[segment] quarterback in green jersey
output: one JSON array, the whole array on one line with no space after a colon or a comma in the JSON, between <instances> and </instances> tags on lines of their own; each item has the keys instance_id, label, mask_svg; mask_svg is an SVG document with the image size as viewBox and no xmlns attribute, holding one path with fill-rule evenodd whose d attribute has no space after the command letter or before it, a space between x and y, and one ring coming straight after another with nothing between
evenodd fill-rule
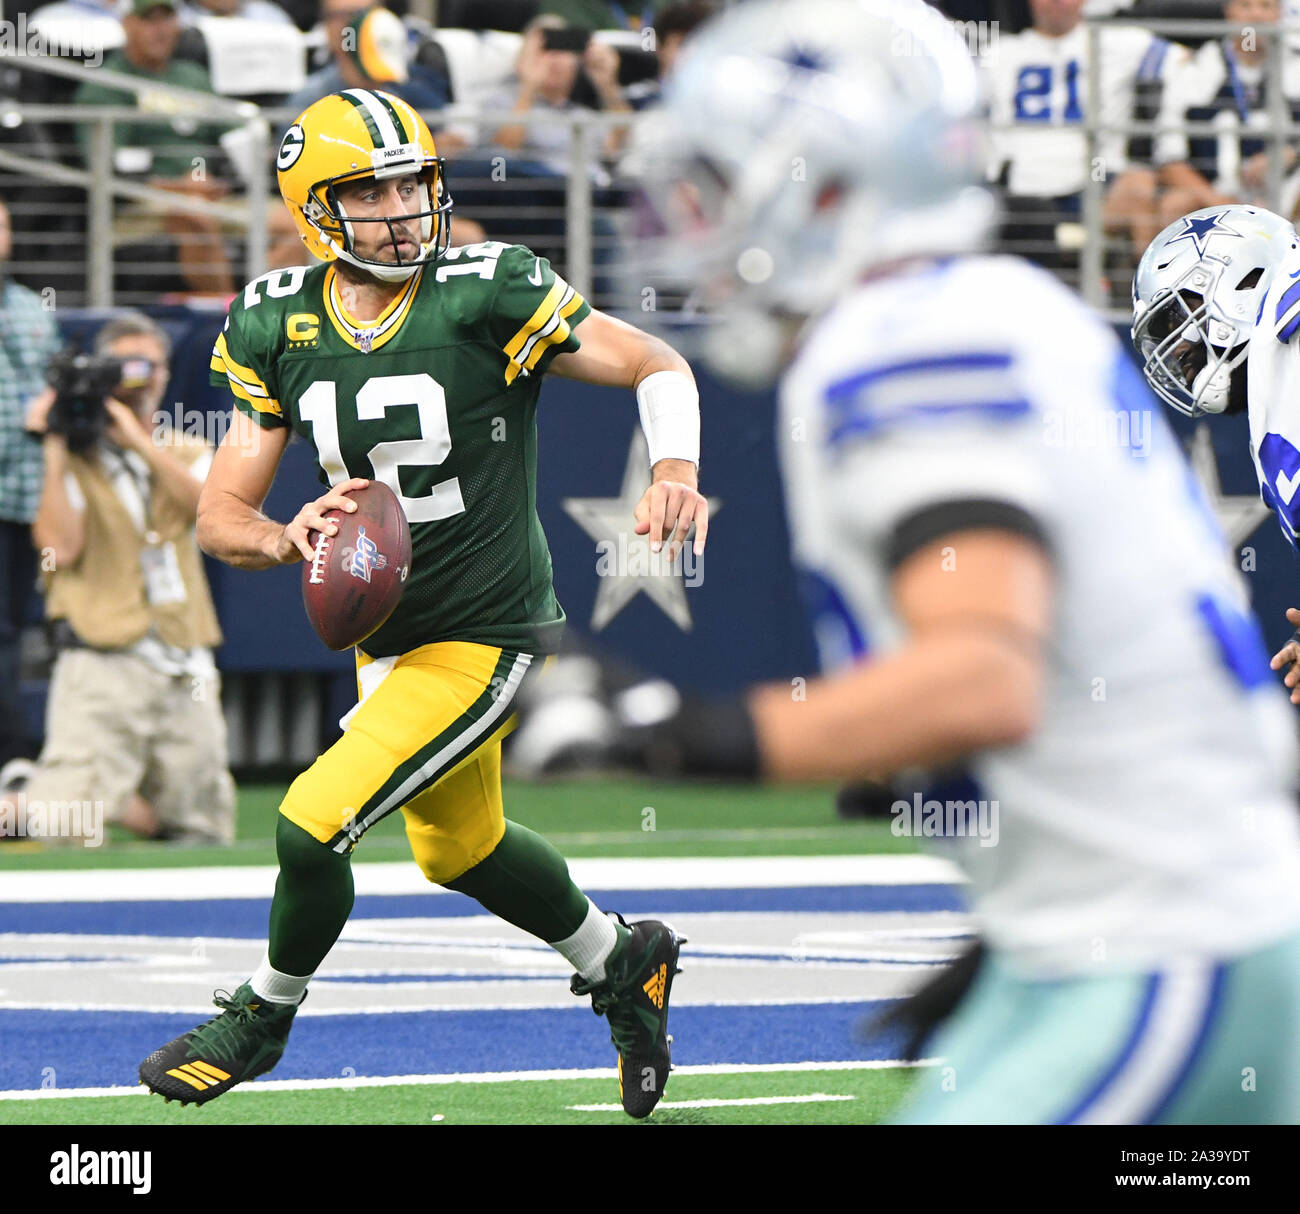
<instances>
[{"instance_id":1,"label":"quarterback in green jersey","mask_svg":"<svg viewBox=\"0 0 1300 1214\"><path fill-rule=\"evenodd\" d=\"M319 265L273 271L251 282L234 301L211 358L212 381L229 388L236 408L199 502L198 538L206 552L235 566L265 568L312 558L309 531L336 532L324 511L356 509L348 494L377 478L394 490L411 524L412 574L394 614L356 650L360 699L339 740L293 782L281 806L277 830L278 876L264 961L232 997L218 993L219 1015L155 1051L140 1065L141 1082L169 1099L200 1104L274 1067L284 1050L295 1011L353 908L350 853L370 825L401 810L415 861L430 881L472 896L492 913L551 944L576 970L570 986L610 1022L624 1110L644 1118L660 1100L670 1067L666 1014L681 941L668 924L606 915L572 882L563 858L545 839L504 818L499 755L522 681L556 646L565 618L553 591L550 557L536 511L536 409L543 372L635 390L652 460L652 483L636 509L635 530L674 555L689 538L703 552L708 504L698 491L699 402L687 363L665 343L596 310L528 249L492 242L448 248L450 200L429 129L409 105L386 93L352 89L316 101L284 134L277 162L282 196ZM260 510L291 433L311 443L327 490L282 524Z\"/></svg>"}]
</instances>

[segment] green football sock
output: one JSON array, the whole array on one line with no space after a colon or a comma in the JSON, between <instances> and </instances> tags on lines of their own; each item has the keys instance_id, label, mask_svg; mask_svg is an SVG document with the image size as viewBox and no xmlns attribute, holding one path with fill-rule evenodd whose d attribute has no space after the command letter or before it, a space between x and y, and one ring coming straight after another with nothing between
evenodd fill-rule
<instances>
[{"instance_id":1,"label":"green football sock","mask_svg":"<svg viewBox=\"0 0 1300 1214\"><path fill-rule=\"evenodd\" d=\"M520 825L507 820L503 838L491 855L445 886L475 899L494 915L547 942L563 940L577 931L586 917L589 905L586 895L573 883L563 856L546 839Z\"/></svg>"},{"instance_id":2,"label":"green football sock","mask_svg":"<svg viewBox=\"0 0 1300 1214\"><path fill-rule=\"evenodd\" d=\"M351 912L355 898L350 854L338 854L281 815L277 825L276 843L280 869L270 914L268 959L275 970L288 975L312 975L336 941Z\"/></svg>"}]
</instances>

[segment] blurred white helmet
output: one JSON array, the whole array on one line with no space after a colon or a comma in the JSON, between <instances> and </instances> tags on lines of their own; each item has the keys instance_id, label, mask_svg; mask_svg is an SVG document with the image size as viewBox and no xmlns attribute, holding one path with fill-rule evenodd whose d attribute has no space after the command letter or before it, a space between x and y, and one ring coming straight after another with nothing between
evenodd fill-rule
<instances>
[{"instance_id":1,"label":"blurred white helmet","mask_svg":"<svg viewBox=\"0 0 1300 1214\"><path fill-rule=\"evenodd\" d=\"M1293 224L1269 211L1245 204L1204 208L1178 219L1154 239L1137 266L1133 286L1133 342L1143 361L1143 373L1157 394L1175 409L1191 417L1245 407L1245 363L1252 335L1276 269L1299 242Z\"/></svg>"},{"instance_id":2,"label":"blurred white helmet","mask_svg":"<svg viewBox=\"0 0 1300 1214\"><path fill-rule=\"evenodd\" d=\"M897 261L973 250L984 243L995 207L983 185L985 158L977 74L966 45L940 13L918 0L753 0L724 13L691 38L668 85L647 156L660 188L656 199L669 239L668 274L691 285L705 306L748 311L728 329L731 360L751 369L769 335L756 320L766 316L807 317L823 310L869 270ZM755 341L735 342L747 327Z\"/></svg>"}]
</instances>

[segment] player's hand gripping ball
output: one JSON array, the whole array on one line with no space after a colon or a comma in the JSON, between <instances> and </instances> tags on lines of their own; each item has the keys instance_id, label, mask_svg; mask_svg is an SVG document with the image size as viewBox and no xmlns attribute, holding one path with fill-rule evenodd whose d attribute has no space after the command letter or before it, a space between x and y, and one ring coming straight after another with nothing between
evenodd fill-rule
<instances>
[{"instance_id":1,"label":"player's hand gripping ball","mask_svg":"<svg viewBox=\"0 0 1300 1214\"><path fill-rule=\"evenodd\" d=\"M410 573L412 547L408 523L395 493L384 483L372 480L368 486L348 494L358 507L353 513L331 508L321 516L339 528L335 536L312 530L308 537L313 550L313 559L303 564L302 584L305 609L314 629L331 650L342 650L360 643L387 621L400 599Z\"/></svg>"}]
</instances>

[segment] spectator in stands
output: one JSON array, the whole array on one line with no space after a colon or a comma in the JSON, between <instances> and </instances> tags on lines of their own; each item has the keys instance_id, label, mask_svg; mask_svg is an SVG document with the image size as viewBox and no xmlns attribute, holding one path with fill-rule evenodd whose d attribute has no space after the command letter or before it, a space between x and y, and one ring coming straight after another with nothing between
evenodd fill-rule
<instances>
[{"instance_id":1,"label":"spectator in stands","mask_svg":"<svg viewBox=\"0 0 1300 1214\"><path fill-rule=\"evenodd\" d=\"M198 497L213 454L207 443L156 423L169 376L170 341L160 328L140 313L124 313L104 326L96 337L95 353L123 360L123 384L104 404L108 428L94 445L74 454L64 437L47 430L52 393L46 393L29 412L28 427L44 433L45 478L32 536L45 554L47 616L57 654L48 702L45 746L26 790L28 801L104 802L104 817L142 836L228 843L234 834L234 789L227 770L225 729L213 652L221 637L194 531Z\"/></svg>"},{"instance_id":2,"label":"spectator in stands","mask_svg":"<svg viewBox=\"0 0 1300 1214\"><path fill-rule=\"evenodd\" d=\"M33 291L10 280L6 272L12 241L10 216L7 207L0 201L0 793L19 785L25 777L21 761L29 758L29 743L19 698L19 643L35 588L36 566L30 530L41 492L43 465L40 440L24 431L25 410L44 390L46 364L61 342L52 314Z\"/></svg>"},{"instance_id":3,"label":"spectator in stands","mask_svg":"<svg viewBox=\"0 0 1300 1214\"><path fill-rule=\"evenodd\" d=\"M429 66L411 62L409 50L404 45L399 53L393 46L395 28L400 27L402 40L407 36L399 18L383 7L360 4L355 0L323 0L322 11L332 62L309 76L304 86L284 104L298 114L325 95L348 88L382 89L396 94L424 115L444 109L452 99L448 75Z\"/></svg>"},{"instance_id":4,"label":"spectator in stands","mask_svg":"<svg viewBox=\"0 0 1300 1214\"><path fill-rule=\"evenodd\" d=\"M1004 183L1009 220L1003 239L1022 242L1045 236L1047 247L1034 258L1058 269L1062 263L1055 250L1058 225L1078 221L1084 187L1091 173L1104 174L1103 220L1107 233L1128 233L1135 249L1143 249L1163 226L1157 203L1158 184L1154 169L1142 163L1144 149L1133 145L1121 128L1155 106L1148 93L1163 86L1177 64L1187 61L1187 52L1138 27L1106 27L1101 30L1100 119L1109 129L1102 135L1097 163L1090 163L1083 126L1088 96L1089 40L1081 19L1083 0L1030 0L1032 28L993 41L983 59L992 117L992 177ZM1035 256L1023 243L1018 251Z\"/></svg>"},{"instance_id":5,"label":"spectator in stands","mask_svg":"<svg viewBox=\"0 0 1300 1214\"><path fill-rule=\"evenodd\" d=\"M188 27L204 16L231 17L280 25L291 25L292 21L286 11L271 0L193 0L193 2L184 4L180 11L180 19Z\"/></svg>"},{"instance_id":6,"label":"spectator in stands","mask_svg":"<svg viewBox=\"0 0 1300 1214\"><path fill-rule=\"evenodd\" d=\"M157 188L215 201L229 192L227 184L207 168L196 172L194 161L197 154L210 166L223 127L188 117L176 117L170 122L115 123L114 128L114 173L144 177ZM149 82L211 93L208 74L196 64L173 58L181 30L175 0L133 0L122 22L127 38L122 49L105 58L103 68ZM235 287L218 220L212 217L143 204L123 209L133 220L146 220L145 229L158 225L175 241L182 275L194 293L230 295ZM80 86L73 100L87 106L140 106L135 95L91 81ZM77 130L83 152L88 161L93 125L85 122Z\"/></svg>"},{"instance_id":7,"label":"spectator in stands","mask_svg":"<svg viewBox=\"0 0 1300 1214\"><path fill-rule=\"evenodd\" d=\"M571 98L580 70L585 70L604 110L608 112L632 112L618 85L618 54L610 45L590 40L583 52L547 48L546 31L566 29L563 19L543 15L527 25L516 66L516 82L493 97L485 108L510 110L517 114L569 112L580 108ZM570 131L561 123L511 123L497 129L490 142L509 151L521 150L559 175L567 175L569 165ZM627 128L610 131L601 150L606 159L615 157L626 139ZM607 184L609 176L596 164L592 171L599 184Z\"/></svg>"},{"instance_id":8,"label":"spectator in stands","mask_svg":"<svg viewBox=\"0 0 1300 1214\"><path fill-rule=\"evenodd\" d=\"M718 12L717 0L678 0L663 8L655 19L654 26L658 70L655 79L641 82L626 89L624 95L633 109L640 110L658 102L661 93L663 82L672 72L685 41L703 24Z\"/></svg>"},{"instance_id":9,"label":"spectator in stands","mask_svg":"<svg viewBox=\"0 0 1300 1214\"><path fill-rule=\"evenodd\" d=\"M1277 78L1269 36L1257 32L1255 27L1280 20L1279 0L1228 0L1223 10L1225 20L1244 26L1238 34L1205 43L1166 93L1159 120L1162 131L1156 140L1155 155L1166 190L1161 203L1161 227L1194 209L1237 202L1256 203L1294 218L1300 193L1300 174L1294 173L1298 153L1293 143L1283 143L1280 149L1284 178L1281 198L1271 198L1268 191L1272 119L1267 90ZM1280 75L1285 104L1293 123L1300 119L1300 65L1293 50L1284 54ZM1187 123L1213 124L1217 129L1213 134L1186 134Z\"/></svg>"},{"instance_id":10,"label":"spectator in stands","mask_svg":"<svg viewBox=\"0 0 1300 1214\"><path fill-rule=\"evenodd\" d=\"M558 16L568 25L590 29L612 30L642 29L656 24L656 15L672 4L671 0L580 0L544 0L540 8L540 14Z\"/></svg>"}]
</instances>

